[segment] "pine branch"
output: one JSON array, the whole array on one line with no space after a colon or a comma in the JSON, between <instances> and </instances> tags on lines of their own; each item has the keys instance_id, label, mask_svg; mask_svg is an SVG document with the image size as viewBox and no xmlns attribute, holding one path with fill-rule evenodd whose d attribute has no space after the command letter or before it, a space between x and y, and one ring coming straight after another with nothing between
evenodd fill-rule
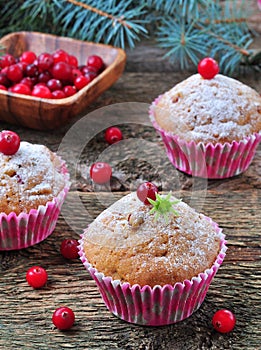
<instances>
[{"instance_id":1,"label":"pine branch","mask_svg":"<svg viewBox=\"0 0 261 350\"><path fill-rule=\"evenodd\" d=\"M126 21L121 18L117 18L114 16L110 14L84 3L74 0L65 0L77 6L79 6L83 8L93 12L99 15L110 19L114 22L118 22L122 25L127 27L127 28L131 29L131 27Z\"/></svg>"}]
</instances>

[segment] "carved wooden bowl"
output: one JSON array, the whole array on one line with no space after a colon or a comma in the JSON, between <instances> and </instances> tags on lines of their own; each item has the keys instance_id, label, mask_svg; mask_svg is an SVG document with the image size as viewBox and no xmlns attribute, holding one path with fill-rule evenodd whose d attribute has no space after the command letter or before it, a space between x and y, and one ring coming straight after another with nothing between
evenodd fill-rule
<instances>
[{"instance_id":1,"label":"carved wooden bowl","mask_svg":"<svg viewBox=\"0 0 261 350\"><path fill-rule=\"evenodd\" d=\"M76 56L80 65L86 64L87 57L91 55L97 55L101 56L105 63L106 67L103 72L94 79L86 86L74 95L63 99L55 99L39 98L0 90L0 120L10 123L40 130L47 130L54 129L63 125L73 118L83 113L88 105L92 102L115 82L121 75L124 69L126 61L126 54L122 49L116 48L108 45L92 43L74 39L36 32L14 32L3 37L0 41L0 45L4 47L5 51L17 57L21 55L24 51L32 50L38 55L43 52L47 52L51 53L58 49L62 49L71 54Z\"/></svg>"}]
</instances>

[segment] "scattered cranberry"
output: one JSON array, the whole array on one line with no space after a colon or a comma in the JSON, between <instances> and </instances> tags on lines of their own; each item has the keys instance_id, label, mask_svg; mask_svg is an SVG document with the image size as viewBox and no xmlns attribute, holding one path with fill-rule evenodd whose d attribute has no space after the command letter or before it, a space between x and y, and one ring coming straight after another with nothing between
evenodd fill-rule
<instances>
[{"instance_id":1,"label":"scattered cranberry","mask_svg":"<svg viewBox=\"0 0 261 350\"><path fill-rule=\"evenodd\" d=\"M74 313L71 308L62 306L64 307L60 307L55 310L52 316L52 321L55 326L56 327L60 330L66 330L70 329L73 325L75 320L75 316Z\"/></svg>"},{"instance_id":2,"label":"scattered cranberry","mask_svg":"<svg viewBox=\"0 0 261 350\"><path fill-rule=\"evenodd\" d=\"M1 84L0 85L0 90L2 90L7 91L7 90L6 86L5 86Z\"/></svg>"},{"instance_id":3,"label":"scattered cranberry","mask_svg":"<svg viewBox=\"0 0 261 350\"><path fill-rule=\"evenodd\" d=\"M208 57L201 60L198 65L198 73L205 79L211 79L215 77L218 74L219 70L219 66L217 62L212 58L210 57Z\"/></svg>"},{"instance_id":4,"label":"scattered cranberry","mask_svg":"<svg viewBox=\"0 0 261 350\"><path fill-rule=\"evenodd\" d=\"M137 189L137 196L141 202L142 202L146 205L150 205L150 204L147 198L154 200L156 199L156 194L158 191L158 190L157 186L150 182L147 182L140 184L138 188Z\"/></svg>"},{"instance_id":5,"label":"scattered cranberry","mask_svg":"<svg viewBox=\"0 0 261 350\"><path fill-rule=\"evenodd\" d=\"M20 146L20 137L14 132L8 130L4 130L0 132L0 152L1 152L5 155L11 155L15 154L18 150Z\"/></svg>"},{"instance_id":6,"label":"scattered cranberry","mask_svg":"<svg viewBox=\"0 0 261 350\"><path fill-rule=\"evenodd\" d=\"M220 309L222 310L218 310L214 315L212 319L212 323L215 330L221 333L227 333L233 330L235 326L236 322L236 319L234 314L230 311L225 309Z\"/></svg>"},{"instance_id":7,"label":"scattered cranberry","mask_svg":"<svg viewBox=\"0 0 261 350\"><path fill-rule=\"evenodd\" d=\"M47 273L45 269L39 266L33 266L27 271L26 275L26 279L29 285L34 288L37 289L42 287L46 284L48 277Z\"/></svg>"},{"instance_id":8,"label":"scattered cranberry","mask_svg":"<svg viewBox=\"0 0 261 350\"><path fill-rule=\"evenodd\" d=\"M98 184L104 184L109 182L112 174L112 170L109 164L104 162L99 162L92 164L92 165L90 169L90 176L93 181Z\"/></svg>"},{"instance_id":9,"label":"scattered cranberry","mask_svg":"<svg viewBox=\"0 0 261 350\"><path fill-rule=\"evenodd\" d=\"M74 259L78 258L78 241L74 239L64 239L61 243L60 250L61 254L67 259Z\"/></svg>"},{"instance_id":10,"label":"scattered cranberry","mask_svg":"<svg viewBox=\"0 0 261 350\"><path fill-rule=\"evenodd\" d=\"M106 128L105 135L105 140L110 144L116 143L117 142L121 140L122 140L122 133L120 129L116 127L111 127L107 129Z\"/></svg>"},{"instance_id":11,"label":"scattered cranberry","mask_svg":"<svg viewBox=\"0 0 261 350\"><path fill-rule=\"evenodd\" d=\"M92 67L96 69L97 71L101 71L103 69L104 65L103 59L100 56L94 55L90 56L89 56L87 61L87 65L88 67Z\"/></svg>"}]
</instances>

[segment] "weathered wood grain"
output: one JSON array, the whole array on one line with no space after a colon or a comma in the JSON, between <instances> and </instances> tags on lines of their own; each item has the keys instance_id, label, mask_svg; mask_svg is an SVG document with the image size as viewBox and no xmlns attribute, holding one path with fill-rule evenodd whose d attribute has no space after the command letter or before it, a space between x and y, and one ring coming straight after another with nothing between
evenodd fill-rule
<instances>
[{"instance_id":1,"label":"weathered wood grain","mask_svg":"<svg viewBox=\"0 0 261 350\"><path fill-rule=\"evenodd\" d=\"M260 349L261 335L261 314L260 291L261 286L260 261L261 248L260 239L261 218L260 213L261 189L240 191L208 191L205 197L198 193L198 204L206 215L210 216L219 223L227 237L229 247L227 255L210 288L202 307L188 319L175 325L163 327L140 327L123 322L109 313L103 303L95 284L90 278L79 260L70 262L65 260L59 252L59 246L62 239L70 237L78 238L82 228L88 224L90 219L89 214L94 217L99 214L103 206L109 205L112 199L110 193L99 193L99 202L96 193L71 192L66 202L54 233L42 243L17 252L0 252L0 269L1 273L0 284L0 349L107 349L147 349L183 349ZM232 333L226 335L216 334L211 325L211 317L216 310L224 307L233 310L237 318L237 326ZM55 308L66 304L74 309L76 316L75 326L70 331L61 332L52 327L51 316ZM34 290L25 282L25 272L34 264L42 265L48 270L49 278L47 286L39 290ZM73 217L78 232L73 230L67 222L66 211L71 210L80 198L89 215L75 210ZM191 201L192 193L187 190L176 193L187 202ZM114 200L118 199L125 193L114 193Z\"/></svg>"}]
</instances>

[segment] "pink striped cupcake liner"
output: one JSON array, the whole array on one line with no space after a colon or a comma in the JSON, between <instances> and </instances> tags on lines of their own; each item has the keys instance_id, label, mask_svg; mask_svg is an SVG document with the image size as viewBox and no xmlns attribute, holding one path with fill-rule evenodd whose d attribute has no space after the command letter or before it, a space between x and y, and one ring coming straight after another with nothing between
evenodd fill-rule
<instances>
[{"instance_id":1,"label":"pink striped cupcake liner","mask_svg":"<svg viewBox=\"0 0 261 350\"><path fill-rule=\"evenodd\" d=\"M187 174L198 177L213 179L222 179L232 177L240 174L247 170L255 155L258 146L261 140L261 133L255 133L239 141L233 141L230 143L227 142L223 144L219 143L213 144L211 143L205 144L192 141L188 142L180 138L179 136L164 130L159 126L155 120L152 107L156 105L160 98L160 95L152 104L149 113L150 118L153 125L156 130L161 137L165 147L170 162L179 170Z\"/></svg>"},{"instance_id":2,"label":"pink striped cupcake liner","mask_svg":"<svg viewBox=\"0 0 261 350\"><path fill-rule=\"evenodd\" d=\"M64 201L69 190L70 185L69 174L66 165L62 160L62 169L61 171L64 175L66 183L64 189L59 193L57 197L54 197L52 201L47 202L46 205L41 205L36 209L32 209L27 213L21 213L18 215L12 211L10 214L0 213L0 250L16 250L29 247L42 241L50 235L54 231L61 208Z\"/></svg>"},{"instance_id":3,"label":"pink striped cupcake liner","mask_svg":"<svg viewBox=\"0 0 261 350\"><path fill-rule=\"evenodd\" d=\"M123 320L127 322L145 326L160 326L172 324L183 320L187 318L200 307L204 300L210 284L223 261L224 260L227 248L224 234L217 224L213 222L210 218L206 217L206 219L211 221L216 229L220 236L220 251L214 263L211 267L190 280L186 280L182 283L179 282L174 285L167 284L163 286L157 285L153 287L146 285L142 287L138 284L132 285L126 282L122 283L118 280L113 280L110 276L106 276L102 273L96 270L88 261L85 255L83 247L83 234L79 242L79 252L80 258L84 266L96 283L106 306L111 313Z\"/></svg>"}]
</instances>

